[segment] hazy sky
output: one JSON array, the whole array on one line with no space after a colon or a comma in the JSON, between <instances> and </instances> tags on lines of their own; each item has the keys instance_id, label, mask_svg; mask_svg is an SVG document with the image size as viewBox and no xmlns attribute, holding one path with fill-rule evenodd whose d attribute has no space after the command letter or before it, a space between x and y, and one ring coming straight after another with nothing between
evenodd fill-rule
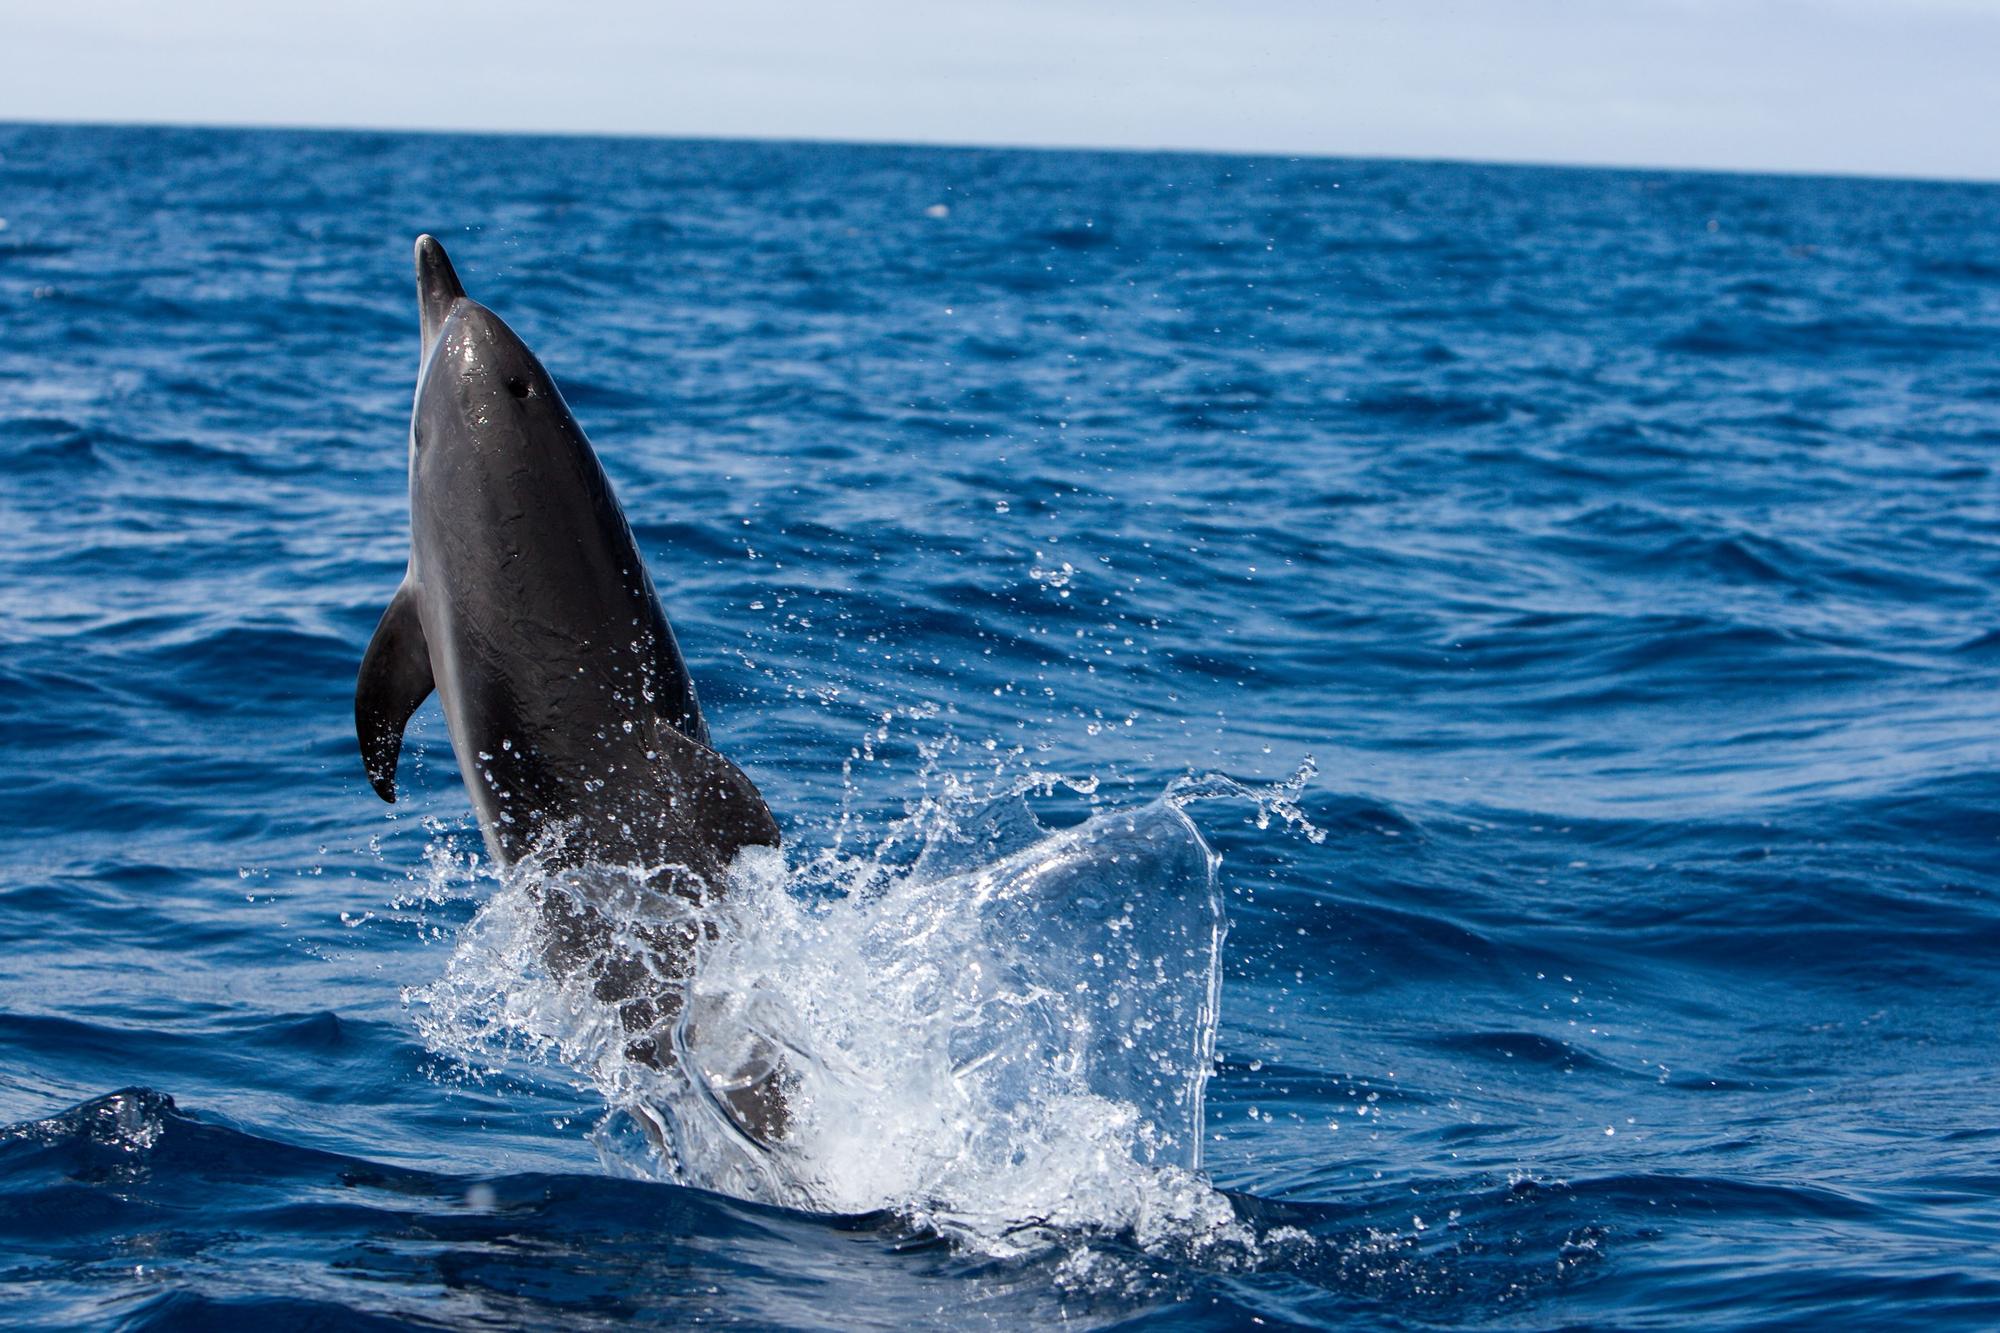
<instances>
[{"instance_id":1,"label":"hazy sky","mask_svg":"<svg viewBox=\"0 0 2000 1333\"><path fill-rule=\"evenodd\" d=\"M493 0L0 0L0 118L548 130L979 143L1160 147L1880 173L2000 179L2000 0L994 0L722 0L545 4Z\"/></svg>"}]
</instances>

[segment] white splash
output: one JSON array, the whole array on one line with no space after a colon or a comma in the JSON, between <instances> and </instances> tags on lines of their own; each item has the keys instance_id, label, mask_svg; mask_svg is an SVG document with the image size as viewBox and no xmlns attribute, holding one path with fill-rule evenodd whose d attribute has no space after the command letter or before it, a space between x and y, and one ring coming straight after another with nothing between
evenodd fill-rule
<instances>
[{"instance_id":1,"label":"white splash","mask_svg":"<svg viewBox=\"0 0 2000 1333\"><path fill-rule=\"evenodd\" d=\"M1037 823L1022 797L1062 780L1036 774L996 801L975 804L959 792L925 800L865 858L826 852L798 870L763 848L738 859L730 892L707 912L667 1070L632 1062L614 1008L591 995L587 978L556 983L541 962L542 932L532 865L510 872L459 937L444 978L412 996L430 1045L478 1069L520 1052L560 1062L593 1082L613 1111L596 1136L610 1168L793 1207L844 1213L890 1208L980 1250L1001 1255L1045 1243L1051 1233L1115 1230L1146 1244L1233 1240L1241 1229L1228 1202L1200 1176L1203 1088L1213 1067L1225 919L1216 857L1182 807L1194 800L1243 796L1293 822L1304 769L1291 785L1255 790L1222 778L1183 781L1156 800L1051 834ZM688 923L660 920L639 876L607 897L605 871L592 897L617 903L632 937ZM760 1135L745 1121L744 1099L782 1100L781 1126ZM920 847L912 864L887 864L885 849Z\"/></svg>"}]
</instances>

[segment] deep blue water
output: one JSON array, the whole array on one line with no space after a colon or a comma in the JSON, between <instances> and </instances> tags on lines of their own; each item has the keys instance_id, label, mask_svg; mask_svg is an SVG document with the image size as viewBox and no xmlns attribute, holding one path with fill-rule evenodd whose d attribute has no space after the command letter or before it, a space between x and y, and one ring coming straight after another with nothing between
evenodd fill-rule
<instances>
[{"instance_id":1,"label":"deep blue water","mask_svg":"<svg viewBox=\"0 0 2000 1333\"><path fill-rule=\"evenodd\" d=\"M1957 185L1275 159L481 137L14 128L0 142L0 1117L0 1276L13 1326L529 1326L645 1323L1481 1326L1984 1326L2000 1323L2000 596L2000 188ZM1322 843L1227 800L1189 809L1222 859L1230 923L1204 1167L1250 1240L1076 1232L1003 1258L931 1236L894 1209L830 1218L612 1174L588 1136L604 1109L589 1085L529 1054L478 1077L419 1026L479 895L420 893L446 839L475 843L434 704L417 726L413 806L383 807L364 782L350 726L354 667L406 556L405 434L418 345L408 246L425 229L547 362L616 481L726 750L762 785L797 856L883 831L941 774L999 784L1035 765L1081 781L1041 805L1051 825L1146 802L1189 771L1270 783L1317 758L1300 806Z\"/></svg>"}]
</instances>

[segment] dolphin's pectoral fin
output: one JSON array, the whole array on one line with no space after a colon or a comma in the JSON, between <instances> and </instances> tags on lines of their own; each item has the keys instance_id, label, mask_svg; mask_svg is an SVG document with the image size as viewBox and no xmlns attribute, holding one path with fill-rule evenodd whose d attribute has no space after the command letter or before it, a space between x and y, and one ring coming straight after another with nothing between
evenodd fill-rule
<instances>
[{"instance_id":1,"label":"dolphin's pectoral fin","mask_svg":"<svg viewBox=\"0 0 2000 1333\"><path fill-rule=\"evenodd\" d=\"M364 656L357 681L355 703L357 736L368 778L376 793L390 803L396 799L395 776L406 722L435 688L430 658L412 586L407 580L398 590L380 620Z\"/></svg>"}]
</instances>

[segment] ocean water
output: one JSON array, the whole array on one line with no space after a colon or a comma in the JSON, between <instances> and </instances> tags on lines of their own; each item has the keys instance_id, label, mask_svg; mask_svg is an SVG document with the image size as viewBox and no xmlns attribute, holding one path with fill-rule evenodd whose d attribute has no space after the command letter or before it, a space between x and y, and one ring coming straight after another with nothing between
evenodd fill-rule
<instances>
[{"instance_id":1,"label":"ocean water","mask_svg":"<svg viewBox=\"0 0 2000 1333\"><path fill-rule=\"evenodd\" d=\"M13 1327L531 1327L706 1322L769 1326L1990 1327L2000 1322L2000 481L2000 190L1985 186L1312 160L562 139L5 127L0 140L0 1221L0 1281ZM755 776L786 831L700 975L710 1013L752 997L825 1067L828 1116L775 1178L690 1131L668 1161L615 1105L625 1090L519 945L518 887L485 871L435 704L417 719L399 807L370 794L352 740L352 676L406 555L405 435L418 342L408 251L421 230L445 240L468 287L542 354L618 486L725 750ZM963 987L974 957L1030 980L1003 1005Z\"/></svg>"}]
</instances>

